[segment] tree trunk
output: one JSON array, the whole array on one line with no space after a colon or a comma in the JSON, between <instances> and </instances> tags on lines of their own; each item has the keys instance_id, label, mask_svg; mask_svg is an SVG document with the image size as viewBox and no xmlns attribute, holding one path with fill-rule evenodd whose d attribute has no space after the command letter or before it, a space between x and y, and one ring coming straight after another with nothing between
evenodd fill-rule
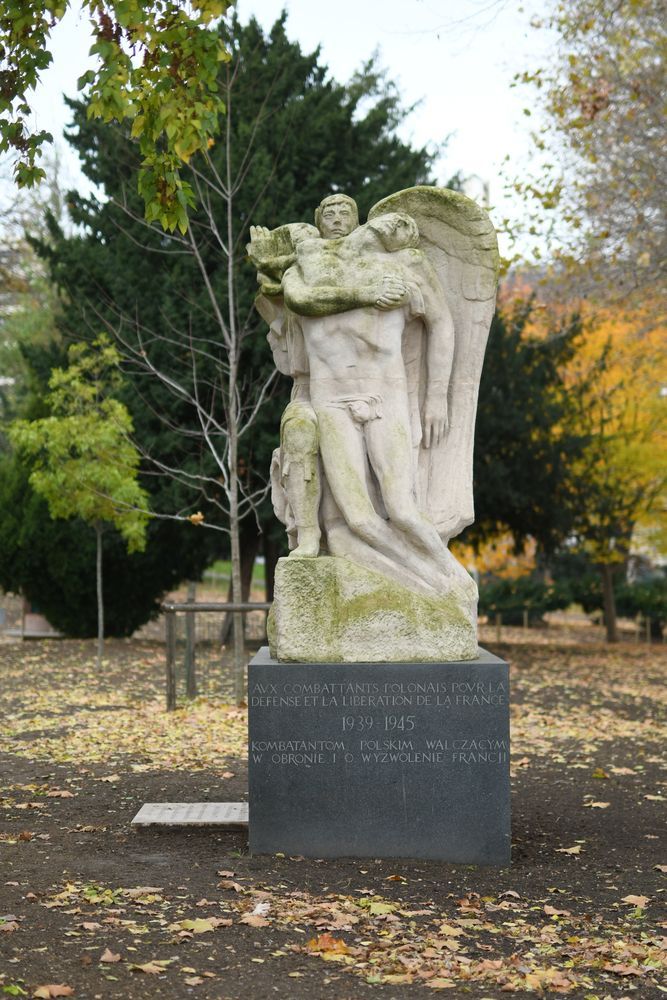
<instances>
[{"instance_id":1,"label":"tree trunk","mask_svg":"<svg viewBox=\"0 0 667 1000\"><path fill-rule=\"evenodd\" d=\"M253 518L246 518L239 527L240 541L241 575L241 582L242 602L249 601L254 566L259 546L259 535ZM232 628L232 614L228 613L225 617L222 628L221 637L222 644L226 644L229 640ZM232 580L230 579L227 597L228 602L233 600L233 593Z\"/></svg>"},{"instance_id":2,"label":"tree trunk","mask_svg":"<svg viewBox=\"0 0 667 1000\"><path fill-rule=\"evenodd\" d=\"M231 95L228 66L227 71L226 157L227 194L227 237L228 323L230 344L229 359L227 413L228 421L229 516L231 541L232 597L234 603L242 603L241 556L239 528L238 433L241 415L238 388L238 372L240 348L237 325L235 291L233 211L233 187L231 171ZM236 704L240 705L244 701L245 675L244 628L242 612L233 613L234 687Z\"/></svg>"},{"instance_id":3,"label":"tree trunk","mask_svg":"<svg viewBox=\"0 0 667 1000\"><path fill-rule=\"evenodd\" d=\"M104 647L104 618L103 595L102 554L102 542L103 526L101 521L95 521L96 543L96 579L98 622L97 653L96 667L100 671Z\"/></svg>"},{"instance_id":4,"label":"tree trunk","mask_svg":"<svg viewBox=\"0 0 667 1000\"><path fill-rule=\"evenodd\" d=\"M606 631L606 638L608 643L615 643L619 641L614 591L613 588L613 577L612 566L609 564L601 564L600 569L602 580L603 600L604 616Z\"/></svg>"}]
</instances>

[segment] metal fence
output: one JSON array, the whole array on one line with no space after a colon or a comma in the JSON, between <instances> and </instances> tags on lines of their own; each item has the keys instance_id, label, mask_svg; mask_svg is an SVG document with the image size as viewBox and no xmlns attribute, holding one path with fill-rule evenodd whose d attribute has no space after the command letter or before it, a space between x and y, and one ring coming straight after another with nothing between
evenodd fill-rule
<instances>
[{"instance_id":1,"label":"metal fence","mask_svg":"<svg viewBox=\"0 0 667 1000\"><path fill-rule=\"evenodd\" d=\"M240 662L235 662L231 637L231 619L234 614L240 614L244 620L245 641L249 647L258 645L266 638L266 617L271 604L262 602L231 603L227 602L164 602L162 608L165 620L166 656L166 707L169 712L176 708L178 692L182 690L186 698L194 698L200 695L221 698L239 703L245 694L246 657Z\"/></svg>"}]
</instances>

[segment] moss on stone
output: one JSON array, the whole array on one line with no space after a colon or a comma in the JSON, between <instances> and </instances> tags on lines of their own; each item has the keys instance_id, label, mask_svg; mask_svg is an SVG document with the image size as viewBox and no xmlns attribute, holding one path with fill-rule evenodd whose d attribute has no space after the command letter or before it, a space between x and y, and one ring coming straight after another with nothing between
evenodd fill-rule
<instances>
[{"instance_id":1,"label":"moss on stone","mask_svg":"<svg viewBox=\"0 0 667 1000\"><path fill-rule=\"evenodd\" d=\"M436 598L422 596L348 560L334 557L321 557L317 559L281 559L277 567L273 618L270 636L272 653L280 660L314 662L418 662L472 659L477 655L476 624L476 605L465 585L453 579L449 594Z\"/></svg>"}]
</instances>

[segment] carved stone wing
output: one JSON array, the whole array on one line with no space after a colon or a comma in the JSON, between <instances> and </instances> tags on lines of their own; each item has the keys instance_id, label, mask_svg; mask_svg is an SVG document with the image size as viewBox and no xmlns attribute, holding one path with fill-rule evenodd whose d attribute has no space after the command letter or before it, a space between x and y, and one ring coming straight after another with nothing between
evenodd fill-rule
<instances>
[{"instance_id":1,"label":"carved stone wing","mask_svg":"<svg viewBox=\"0 0 667 1000\"><path fill-rule=\"evenodd\" d=\"M377 203L369 213L369 220L389 212L401 212L413 217L419 228L421 249L429 259L441 283L453 317L455 332L455 351L448 396L449 428L441 445L430 449L420 448L419 461L420 494L426 511L446 541L474 521L472 481L472 465L476 408L485 348L494 311L499 261L496 234L487 213L470 199L453 190L426 186L417 186L396 193Z\"/></svg>"}]
</instances>

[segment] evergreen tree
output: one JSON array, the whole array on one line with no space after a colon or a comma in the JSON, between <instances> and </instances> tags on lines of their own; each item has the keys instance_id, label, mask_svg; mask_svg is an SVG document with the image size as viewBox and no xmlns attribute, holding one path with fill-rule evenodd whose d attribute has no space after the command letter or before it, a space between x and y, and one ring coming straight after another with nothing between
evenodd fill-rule
<instances>
[{"instance_id":1,"label":"evergreen tree","mask_svg":"<svg viewBox=\"0 0 667 1000\"><path fill-rule=\"evenodd\" d=\"M580 343L580 327L577 319L563 321L559 327L542 336L530 332L533 300L524 300L498 310L493 319L481 379L475 437L474 473L475 523L462 534L461 541L475 546L510 529L518 549L532 536L542 554L553 552L573 528L579 487L573 478L574 462L581 457L587 438L578 423L578 402L586 384L568 385L565 371Z\"/></svg>"}]
</instances>

